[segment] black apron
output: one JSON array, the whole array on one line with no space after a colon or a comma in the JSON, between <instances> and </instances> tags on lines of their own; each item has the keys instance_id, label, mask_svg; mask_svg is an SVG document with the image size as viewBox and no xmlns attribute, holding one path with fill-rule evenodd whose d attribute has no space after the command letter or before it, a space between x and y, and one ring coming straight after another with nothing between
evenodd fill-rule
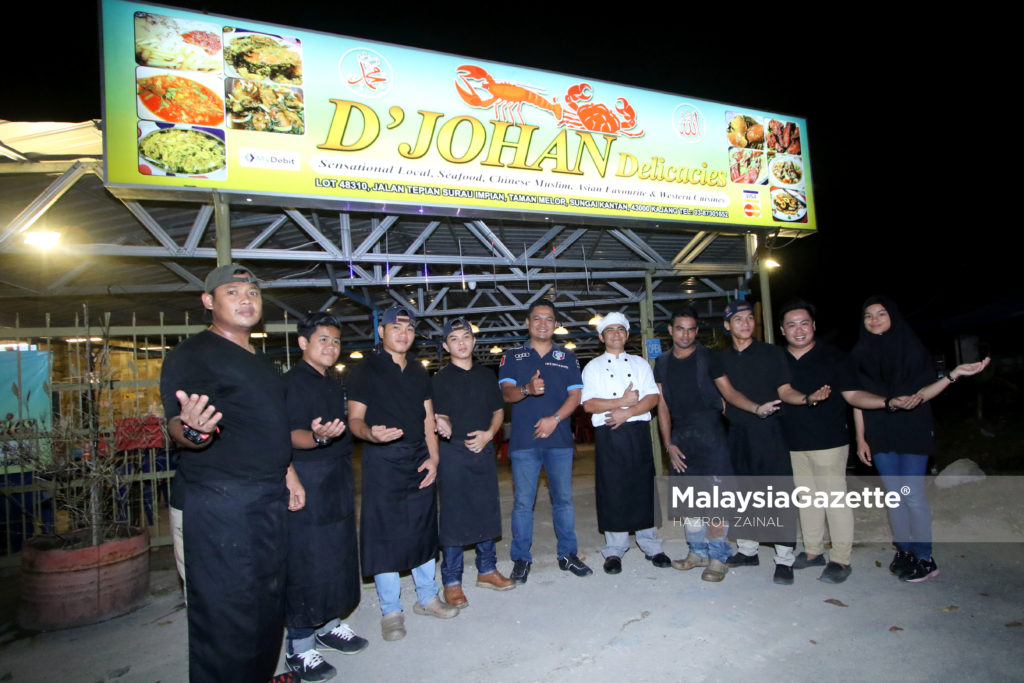
<instances>
[{"instance_id":1,"label":"black apron","mask_svg":"<svg viewBox=\"0 0 1024 683\"><path fill-rule=\"evenodd\" d=\"M187 584L189 659L189 678L194 683L214 683L267 681L274 675L281 643L284 603L286 525L288 493L283 480L279 482L240 481L236 480L187 482L186 505L183 512L183 527Z\"/></svg>"},{"instance_id":2,"label":"black apron","mask_svg":"<svg viewBox=\"0 0 1024 683\"><path fill-rule=\"evenodd\" d=\"M626 422L617 429L605 426L595 428L595 480L599 531L619 532L648 529L660 523L660 514L656 514L655 472L649 421Z\"/></svg>"},{"instance_id":3,"label":"black apron","mask_svg":"<svg viewBox=\"0 0 1024 683\"><path fill-rule=\"evenodd\" d=\"M414 568L437 556L438 522L435 484L419 489L420 484L427 473L416 470L429 456L423 441L416 443L364 444L362 459L362 509L360 523L362 574L368 577L383 573L398 572Z\"/></svg>"},{"instance_id":4,"label":"black apron","mask_svg":"<svg viewBox=\"0 0 1024 683\"><path fill-rule=\"evenodd\" d=\"M495 539L502 534L497 468L493 444L487 444L480 453L472 453L461 440L451 442L441 442L438 484L440 499L440 543L441 547L454 546L459 547Z\"/></svg>"},{"instance_id":5,"label":"black apron","mask_svg":"<svg viewBox=\"0 0 1024 683\"><path fill-rule=\"evenodd\" d=\"M315 628L335 618L344 616L358 604L360 593L360 580L354 506L354 486L350 458L346 457L320 460L294 460L293 465L306 493L305 508L288 514L288 555L286 601L286 624L293 628Z\"/></svg>"},{"instance_id":6,"label":"black apron","mask_svg":"<svg viewBox=\"0 0 1024 683\"><path fill-rule=\"evenodd\" d=\"M776 415L764 419L758 418L732 422L729 429L729 443L734 473L740 482L746 481L755 488L740 483L736 488L742 493L759 490L762 486L757 483L759 477L785 477L791 483L792 463L783 433L781 420ZM768 542L795 547L797 514L797 508L791 507L776 508L774 516L779 517L781 526L777 538ZM737 538L742 538L742 530L738 528L735 532Z\"/></svg>"}]
</instances>

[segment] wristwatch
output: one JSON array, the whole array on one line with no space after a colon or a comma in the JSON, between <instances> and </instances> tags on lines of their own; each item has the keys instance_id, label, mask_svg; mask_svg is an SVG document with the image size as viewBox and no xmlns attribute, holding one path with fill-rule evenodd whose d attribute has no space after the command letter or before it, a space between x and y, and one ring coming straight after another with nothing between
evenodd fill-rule
<instances>
[{"instance_id":1,"label":"wristwatch","mask_svg":"<svg viewBox=\"0 0 1024 683\"><path fill-rule=\"evenodd\" d=\"M521 385L519 388L521 393L523 397L529 396L530 395L529 390L529 385Z\"/></svg>"},{"instance_id":2,"label":"wristwatch","mask_svg":"<svg viewBox=\"0 0 1024 683\"><path fill-rule=\"evenodd\" d=\"M183 436L189 441L194 444L199 445L203 443L210 438L211 434L201 432L182 422L182 426Z\"/></svg>"},{"instance_id":3,"label":"wristwatch","mask_svg":"<svg viewBox=\"0 0 1024 683\"><path fill-rule=\"evenodd\" d=\"M330 444L332 440L329 438L320 438L314 431L313 436L314 443L318 447L322 447L326 446Z\"/></svg>"}]
</instances>

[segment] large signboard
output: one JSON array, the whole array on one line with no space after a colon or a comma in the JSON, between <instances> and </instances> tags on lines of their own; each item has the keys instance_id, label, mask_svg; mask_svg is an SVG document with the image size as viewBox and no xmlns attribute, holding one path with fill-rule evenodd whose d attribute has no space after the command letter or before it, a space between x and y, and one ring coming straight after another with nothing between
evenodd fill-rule
<instances>
[{"instance_id":1,"label":"large signboard","mask_svg":"<svg viewBox=\"0 0 1024 683\"><path fill-rule=\"evenodd\" d=\"M806 121L802 118L476 59L118 0L102 1L107 184L140 188L208 189L299 198L335 199L402 212L441 212L474 207L481 210L695 222L714 226L816 229Z\"/></svg>"}]
</instances>

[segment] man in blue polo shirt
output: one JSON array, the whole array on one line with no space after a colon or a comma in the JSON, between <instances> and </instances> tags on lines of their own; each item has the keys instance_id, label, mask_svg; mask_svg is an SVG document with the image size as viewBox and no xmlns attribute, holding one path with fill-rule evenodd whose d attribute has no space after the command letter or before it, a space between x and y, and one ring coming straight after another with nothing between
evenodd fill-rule
<instances>
[{"instance_id":1,"label":"man in blue polo shirt","mask_svg":"<svg viewBox=\"0 0 1024 683\"><path fill-rule=\"evenodd\" d=\"M549 301L537 301L530 308L526 318L530 340L523 346L510 349L502 358L499 375L504 400L512 405L511 437L509 450L514 482L514 499L511 520L512 537L511 558L514 562L511 578L520 584L526 583L532 562L533 511L541 466L546 470L551 493L553 522L556 535L559 568L581 577L592 574L592 570L578 558L572 495L573 438L568 420L581 401L582 381L578 361L573 353L553 343L552 338L556 325L554 307Z\"/></svg>"}]
</instances>

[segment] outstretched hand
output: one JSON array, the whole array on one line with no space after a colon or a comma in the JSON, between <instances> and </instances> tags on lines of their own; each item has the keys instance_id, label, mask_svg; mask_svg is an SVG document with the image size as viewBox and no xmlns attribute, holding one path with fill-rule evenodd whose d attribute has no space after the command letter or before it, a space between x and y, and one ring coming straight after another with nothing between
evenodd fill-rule
<instances>
[{"instance_id":1,"label":"outstretched hand","mask_svg":"<svg viewBox=\"0 0 1024 683\"><path fill-rule=\"evenodd\" d=\"M982 372L991 362L991 357L986 357L982 360L974 363L962 364L956 367L949 374L952 379L956 379L963 376L972 376Z\"/></svg>"},{"instance_id":2,"label":"outstretched hand","mask_svg":"<svg viewBox=\"0 0 1024 683\"><path fill-rule=\"evenodd\" d=\"M779 398L775 400L761 404L756 407L756 413L758 417L765 418L773 414L779 410L782 402Z\"/></svg>"},{"instance_id":3,"label":"outstretched hand","mask_svg":"<svg viewBox=\"0 0 1024 683\"><path fill-rule=\"evenodd\" d=\"M181 406L179 418L182 423L202 433L210 434L216 431L218 422L223 418L222 413L216 411L215 406L209 403L208 395L188 394L181 390L177 390L175 394Z\"/></svg>"},{"instance_id":4,"label":"outstretched hand","mask_svg":"<svg viewBox=\"0 0 1024 683\"><path fill-rule=\"evenodd\" d=\"M373 425L370 431L374 442L381 443L387 443L398 439L402 437L404 433L402 429L398 428L390 428L383 425Z\"/></svg>"},{"instance_id":5,"label":"outstretched hand","mask_svg":"<svg viewBox=\"0 0 1024 683\"><path fill-rule=\"evenodd\" d=\"M322 439L333 439L343 434L346 428L345 423L339 418L324 423L319 416L312 421L310 428L314 435Z\"/></svg>"}]
</instances>

